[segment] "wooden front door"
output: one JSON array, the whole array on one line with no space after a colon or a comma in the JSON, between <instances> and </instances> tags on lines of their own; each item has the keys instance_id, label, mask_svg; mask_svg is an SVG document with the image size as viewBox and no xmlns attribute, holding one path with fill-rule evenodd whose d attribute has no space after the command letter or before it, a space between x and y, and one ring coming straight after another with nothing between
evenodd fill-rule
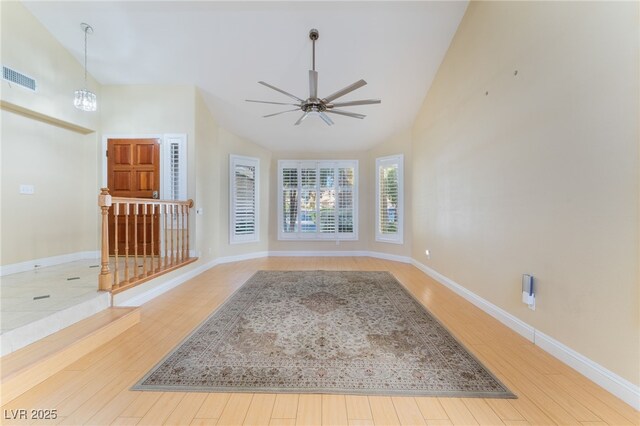
<instances>
[{"instance_id":1,"label":"wooden front door","mask_svg":"<svg viewBox=\"0 0 640 426\"><path fill-rule=\"evenodd\" d=\"M160 139L108 139L107 164L108 187L111 195L115 197L142 198L159 198L160 184ZM121 208L118 214L116 231L113 207L109 210L109 248L110 254L115 254L115 232L118 232L118 256L124 256L127 242L129 255L133 255L136 242L139 256L145 252L151 256L152 238L153 234L153 254L157 255L160 251L160 245L159 218L157 208L152 221L151 206L146 207L149 214L144 216L141 209L138 216L134 217L134 207L132 204L127 218L125 209Z\"/></svg>"}]
</instances>

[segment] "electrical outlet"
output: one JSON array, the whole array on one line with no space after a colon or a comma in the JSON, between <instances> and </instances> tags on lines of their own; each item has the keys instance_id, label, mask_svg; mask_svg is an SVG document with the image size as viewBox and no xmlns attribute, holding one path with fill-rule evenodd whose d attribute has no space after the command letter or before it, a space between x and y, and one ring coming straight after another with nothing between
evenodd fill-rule
<instances>
[{"instance_id":1,"label":"electrical outlet","mask_svg":"<svg viewBox=\"0 0 640 426\"><path fill-rule=\"evenodd\" d=\"M21 184L19 188L19 192L20 194L29 195L33 195L35 191L34 185L26 184Z\"/></svg>"},{"instance_id":2,"label":"electrical outlet","mask_svg":"<svg viewBox=\"0 0 640 426\"><path fill-rule=\"evenodd\" d=\"M535 310L535 296L534 277L530 274L522 274L522 302L526 304L531 310Z\"/></svg>"},{"instance_id":3,"label":"electrical outlet","mask_svg":"<svg viewBox=\"0 0 640 426\"><path fill-rule=\"evenodd\" d=\"M428 250L425 250L425 254L428 260L429 259L431 258L430 250L426 249Z\"/></svg>"}]
</instances>

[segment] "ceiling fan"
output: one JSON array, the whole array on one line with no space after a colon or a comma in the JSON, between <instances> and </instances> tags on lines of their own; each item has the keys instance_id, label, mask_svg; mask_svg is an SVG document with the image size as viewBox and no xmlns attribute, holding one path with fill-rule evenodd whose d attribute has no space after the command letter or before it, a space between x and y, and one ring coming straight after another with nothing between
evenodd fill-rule
<instances>
[{"instance_id":1,"label":"ceiling fan","mask_svg":"<svg viewBox=\"0 0 640 426\"><path fill-rule=\"evenodd\" d=\"M360 80L326 97L322 98L318 98L318 73L315 69L315 42L319 37L319 33L317 29L311 29L309 35L313 43L312 58L312 70L309 70L309 97L305 100L267 83L263 81L259 81L258 83L277 91L297 101L296 103L288 103L254 100L245 100L248 102L295 106L297 108L266 115L265 118L296 111L302 111L303 115L294 124L298 125L310 115L317 115L329 126L335 124L326 113L341 115L354 118L363 119L366 115L335 109L336 107L355 106L381 103L381 100L373 99L339 102L332 102L335 100L367 84L365 80Z\"/></svg>"}]
</instances>

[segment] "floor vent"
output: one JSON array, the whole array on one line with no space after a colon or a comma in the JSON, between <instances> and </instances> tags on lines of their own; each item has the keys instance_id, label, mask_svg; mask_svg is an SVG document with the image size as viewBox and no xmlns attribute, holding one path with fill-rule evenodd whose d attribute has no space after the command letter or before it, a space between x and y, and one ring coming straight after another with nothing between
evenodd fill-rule
<instances>
[{"instance_id":1,"label":"floor vent","mask_svg":"<svg viewBox=\"0 0 640 426\"><path fill-rule=\"evenodd\" d=\"M2 66L3 79L10 82L35 92L36 90L36 80L6 66Z\"/></svg>"}]
</instances>

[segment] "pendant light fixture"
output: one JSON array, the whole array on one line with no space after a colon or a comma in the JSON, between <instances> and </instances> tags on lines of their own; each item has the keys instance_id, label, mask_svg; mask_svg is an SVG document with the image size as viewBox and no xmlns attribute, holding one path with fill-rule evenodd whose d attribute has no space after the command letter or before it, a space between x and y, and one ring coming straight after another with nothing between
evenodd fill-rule
<instances>
[{"instance_id":1,"label":"pendant light fixture","mask_svg":"<svg viewBox=\"0 0 640 426\"><path fill-rule=\"evenodd\" d=\"M74 106L79 109L86 111L96 111L97 107L97 99L95 94L87 89L87 36L93 33L93 28L89 25L85 23L81 23L81 28L84 33L84 88L75 91Z\"/></svg>"}]
</instances>

